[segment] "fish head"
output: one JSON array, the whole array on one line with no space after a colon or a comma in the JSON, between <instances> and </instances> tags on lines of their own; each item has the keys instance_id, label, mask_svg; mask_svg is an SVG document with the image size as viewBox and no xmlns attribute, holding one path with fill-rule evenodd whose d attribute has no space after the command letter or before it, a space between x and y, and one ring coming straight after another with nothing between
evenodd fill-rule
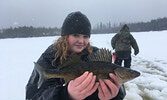
<instances>
[{"instance_id":1,"label":"fish head","mask_svg":"<svg viewBox=\"0 0 167 100\"><path fill-rule=\"evenodd\" d=\"M131 68L119 67L121 68L116 68L114 71L114 72L117 77L118 81L120 85L135 78L139 76L140 76L140 72L139 72L135 70L129 69Z\"/></svg>"}]
</instances>

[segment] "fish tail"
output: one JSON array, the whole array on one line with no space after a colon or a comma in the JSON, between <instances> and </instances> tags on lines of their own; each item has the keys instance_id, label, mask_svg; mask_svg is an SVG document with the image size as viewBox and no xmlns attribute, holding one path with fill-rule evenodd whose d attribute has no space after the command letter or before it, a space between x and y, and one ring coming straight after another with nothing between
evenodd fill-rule
<instances>
[{"instance_id":1,"label":"fish tail","mask_svg":"<svg viewBox=\"0 0 167 100\"><path fill-rule=\"evenodd\" d=\"M35 67L34 67L35 69L39 74L38 89L39 89L46 80L44 68L39 65L38 63L34 62Z\"/></svg>"}]
</instances>

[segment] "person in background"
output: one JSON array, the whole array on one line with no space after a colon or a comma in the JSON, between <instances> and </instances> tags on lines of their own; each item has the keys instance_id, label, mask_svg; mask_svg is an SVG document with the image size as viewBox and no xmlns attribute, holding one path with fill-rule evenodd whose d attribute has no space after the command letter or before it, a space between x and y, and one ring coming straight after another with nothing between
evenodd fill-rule
<instances>
[{"instance_id":1,"label":"person in background","mask_svg":"<svg viewBox=\"0 0 167 100\"><path fill-rule=\"evenodd\" d=\"M134 50L134 55L137 55L139 52L139 48L136 41L130 32L129 27L127 25L126 23L119 32L111 39L111 45L114 50L115 48L115 51L116 59L114 63L119 65L122 66L122 61L124 61L124 67L130 68L131 64L131 48L135 49Z\"/></svg>"},{"instance_id":2,"label":"person in background","mask_svg":"<svg viewBox=\"0 0 167 100\"><path fill-rule=\"evenodd\" d=\"M105 79L101 79L97 82L94 80L96 80L96 76L91 72L86 71L80 76L75 79L70 81L68 84L64 85L64 79L56 78L49 79L43 83L41 87L39 88L38 89L39 73L34 69L26 86L26 100L84 100L122 100L125 96L124 88L118 84L117 77L113 74L110 73L109 76L115 81L113 82L109 81L111 80ZM78 11L77 12L73 12L68 15L64 21L63 26L62 24L61 36L55 43L49 46L46 50L40 57L37 62L39 65L48 69L55 69L67 59L72 52L74 52L81 56L81 61L86 61L86 57L91 53L97 51L99 49L97 47L91 46L89 41L91 33L91 25L89 20L85 15Z\"/></svg>"}]
</instances>

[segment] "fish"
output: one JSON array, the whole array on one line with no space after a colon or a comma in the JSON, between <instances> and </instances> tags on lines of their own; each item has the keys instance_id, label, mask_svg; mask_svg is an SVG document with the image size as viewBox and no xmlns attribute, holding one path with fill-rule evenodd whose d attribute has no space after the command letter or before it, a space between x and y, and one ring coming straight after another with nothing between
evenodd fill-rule
<instances>
[{"instance_id":1,"label":"fish","mask_svg":"<svg viewBox=\"0 0 167 100\"><path fill-rule=\"evenodd\" d=\"M115 74L118 80L118 83L121 85L128 81L129 81L138 77L139 75L140 77L140 72L137 71L130 68L123 67L112 63L112 54L110 50L103 48L93 53L90 53L87 57L87 61L82 61L81 59L81 55L77 55L76 53L72 53L65 62L62 63L64 64L59 65L57 69L46 69L46 68L41 66L37 63L34 62L35 66L35 69L39 74L38 88L40 88L43 83L47 80L53 78L62 78L65 80L65 84L66 84L70 81L80 76L86 71L91 72L95 75L96 75L96 81L98 81L100 79L108 79L114 82L109 76L109 73L111 73Z\"/></svg>"}]
</instances>

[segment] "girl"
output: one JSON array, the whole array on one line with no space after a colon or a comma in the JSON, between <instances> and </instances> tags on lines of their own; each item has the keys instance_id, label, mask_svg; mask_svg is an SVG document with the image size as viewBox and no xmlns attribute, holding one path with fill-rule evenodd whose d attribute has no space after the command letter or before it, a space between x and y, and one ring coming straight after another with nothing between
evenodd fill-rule
<instances>
[{"instance_id":1,"label":"girl","mask_svg":"<svg viewBox=\"0 0 167 100\"><path fill-rule=\"evenodd\" d=\"M121 89L114 74L109 74L109 76L115 81L113 82L109 81L111 80L105 79L100 79L99 82L96 82L96 76L91 72L87 71L77 78L73 80L72 80L67 84L63 87L64 81L64 80L59 78L49 79L43 83L41 87L38 90L37 85L39 79L39 75L37 71L33 69L33 72L30 78L26 87L26 100L84 100L82 99L89 100L110 100L108 99L115 100L123 100L125 94ZM57 66L63 63L69 56L72 52L74 52L78 54L81 54L81 60L86 61L86 59L87 55L93 52L95 52L99 49L97 47L93 47L91 46L89 41L91 32L91 25L88 19L85 15L80 12L71 12L66 18L62 26L61 37L44 52L38 60L37 62L39 65L48 69L57 69Z\"/></svg>"}]
</instances>

